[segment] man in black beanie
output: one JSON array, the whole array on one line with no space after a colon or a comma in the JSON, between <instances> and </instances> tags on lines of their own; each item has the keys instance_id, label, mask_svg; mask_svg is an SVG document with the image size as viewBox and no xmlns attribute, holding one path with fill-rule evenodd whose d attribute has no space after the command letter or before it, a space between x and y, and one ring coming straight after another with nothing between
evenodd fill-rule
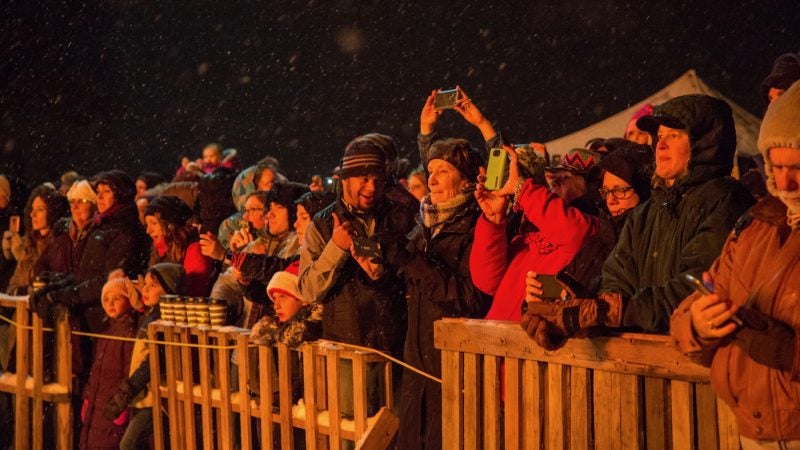
<instances>
[{"instance_id":1,"label":"man in black beanie","mask_svg":"<svg viewBox=\"0 0 800 450\"><path fill-rule=\"evenodd\" d=\"M323 327L323 338L346 343L366 346L387 352L399 358L402 354L406 323L406 309L404 299L404 286L394 262L404 246L406 234L415 226L416 209L390 201L383 193L387 179L385 151L371 139L356 138L346 146L341 168L342 191L336 202L324 209L314 217L305 234L305 246L301 249L299 287L306 302L324 302ZM352 413L351 405L343 405L341 410ZM369 386L377 392L376 378ZM343 393L342 399L349 398Z\"/></svg>"},{"instance_id":2,"label":"man in black beanie","mask_svg":"<svg viewBox=\"0 0 800 450\"><path fill-rule=\"evenodd\" d=\"M792 85L796 81L800 79L800 54L794 53L781 54L774 62L770 73L763 81L760 87L760 94L768 103L772 103Z\"/></svg>"}]
</instances>

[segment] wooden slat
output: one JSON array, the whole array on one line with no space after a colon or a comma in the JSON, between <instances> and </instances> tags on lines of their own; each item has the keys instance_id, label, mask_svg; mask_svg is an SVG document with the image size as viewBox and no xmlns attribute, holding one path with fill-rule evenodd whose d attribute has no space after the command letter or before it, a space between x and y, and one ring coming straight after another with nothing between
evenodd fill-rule
<instances>
[{"instance_id":1,"label":"wooden slat","mask_svg":"<svg viewBox=\"0 0 800 450\"><path fill-rule=\"evenodd\" d=\"M668 406L667 381L661 378L645 377L644 383L645 395L645 430L647 450L665 450L669 447L667 441L669 431L666 425L666 414Z\"/></svg>"},{"instance_id":2,"label":"wooden slat","mask_svg":"<svg viewBox=\"0 0 800 450\"><path fill-rule=\"evenodd\" d=\"M215 339L216 343L219 347L216 351L219 357L219 367L218 376L219 382L218 387L220 394L219 420L217 424L217 434L221 436L220 446L222 450L232 450L234 445L233 440L231 393L231 385L230 381L231 369L231 352L227 347L229 344L228 335L222 332L216 332L212 335Z\"/></svg>"},{"instance_id":3,"label":"wooden slat","mask_svg":"<svg viewBox=\"0 0 800 450\"><path fill-rule=\"evenodd\" d=\"M274 430L272 418L273 384L273 370L274 364L273 351L272 347L258 346L259 364L260 415L261 443L261 449L271 449L273 442L273 430Z\"/></svg>"},{"instance_id":4,"label":"wooden slat","mask_svg":"<svg viewBox=\"0 0 800 450\"><path fill-rule=\"evenodd\" d=\"M294 446L291 412L292 402L291 395L291 391L292 368L290 358L290 351L286 345L278 344L278 358L280 413L281 447L284 450L292 450Z\"/></svg>"},{"instance_id":5,"label":"wooden slat","mask_svg":"<svg viewBox=\"0 0 800 450\"><path fill-rule=\"evenodd\" d=\"M248 383L250 371L250 351L248 347L249 334L239 334L237 337L237 350L239 367L238 372L239 398L240 436L241 436L240 445L241 450L252 450L252 434L249 387Z\"/></svg>"},{"instance_id":6,"label":"wooden slat","mask_svg":"<svg viewBox=\"0 0 800 450\"><path fill-rule=\"evenodd\" d=\"M42 396L43 374L43 338L42 321L37 314L32 314L32 322L33 326L32 335L32 352L31 354L32 366L33 390L32 395L32 450L41 450L43 446L43 439L44 435L43 428L43 403ZM100 405L93 405L97 407ZM52 364L52 361L48 363Z\"/></svg>"},{"instance_id":7,"label":"wooden slat","mask_svg":"<svg viewBox=\"0 0 800 450\"><path fill-rule=\"evenodd\" d=\"M181 378L183 382L184 391L182 397L183 411L184 441L186 450L195 450L197 447L195 431L193 387L192 348L185 346L180 347L181 367ZM182 327L179 331L179 342L182 344L191 344L191 333L189 327Z\"/></svg>"},{"instance_id":8,"label":"wooden slat","mask_svg":"<svg viewBox=\"0 0 800 450\"><path fill-rule=\"evenodd\" d=\"M601 370L595 370L593 373L593 400L595 448L598 450L617 450L615 442L618 442L619 430L613 430L614 423L613 416L618 413L615 407L612 389L612 374Z\"/></svg>"},{"instance_id":9,"label":"wooden slat","mask_svg":"<svg viewBox=\"0 0 800 450\"><path fill-rule=\"evenodd\" d=\"M355 441L360 440L366 430L367 408L368 401L367 398L367 364L363 354L359 352L354 354L352 362L353 366L353 393L354 397L353 401L354 409L355 433Z\"/></svg>"},{"instance_id":10,"label":"wooden slat","mask_svg":"<svg viewBox=\"0 0 800 450\"><path fill-rule=\"evenodd\" d=\"M552 363L547 366L547 413L545 421L546 427L546 448L549 450L561 450L566 448L567 444L567 433L566 428L569 419L564 415L568 411L569 401L568 395L569 379L569 368L561 364Z\"/></svg>"},{"instance_id":11,"label":"wooden slat","mask_svg":"<svg viewBox=\"0 0 800 450\"><path fill-rule=\"evenodd\" d=\"M148 349L150 365L150 395L152 396L153 404L152 412L153 416L153 427L155 450L164 450L164 446L165 439L162 419L161 396L161 370L159 358L159 346L153 342L157 341L158 333L158 329L156 324L150 324L147 329L147 335L148 339L151 343L148 344Z\"/></svg>"},{"instance_id":12,"label":"wooden slat","mask_svg":"<svg viewBox=\"0 0 800 450\"><path fill-rule=\"evenodd\" d=\"M183 428L180 424L177 391L174 387L177 385L178 377L178 367L179 363L178 356L179 352L177 348L171 345L165 345L166 367L166 384L168 388L167 403L168 401L169 428L170 448L182 448L183 436ZM171 327L165 327L164 334L165 341L170 342L177 342L174 329Z\"/></svg>"},{"instance_id":13,"label":"wooden slat","mask_svg":"<svg viewBox=\"0 0 800 450\"><path fill-rule=\"evenodd\" d=\"M465 450L478 450L480 447L480 410L479 406L480 398L480 380L479 359L477 355L469 353L463 355L463 389L464 393L463 402L463 414L464 446Z\"/></svg>"},{"instance_id":14,"label":"wooden slat","mask_svg":"<svg viewBox=\"0 0 800 450\"><path fill-rule=\"evenodd\" d=\"M444 450L460 450L463 446L462 424L461 419L462 410L461 397L461 360L459 352L449 351L442 351L442 378L443 382L442 389L442 428L443 444L442 446Z\"/></svg>"},{"instance_id":15,"label":"wooden slat","mask_svg":"<svg viewBox=\"0 0 800 450\"><path fill-rule=\"evenodd\" d=\"M341 446L340 421L341 421L339 403L338 390L334 387L339 385L339 367L340 361L338 348L331 346L325 350L326 358L327 383L335 388L328 389L328 399L327 403L329 415L329 448L332 450L339 450Z\"/></svg>"},{"instance_id":16,"label":"wooden slat","mask_svg":"<svg viewBox=\"0 0 800 450\"><path fill-rule=\"evenodd\" d=\"M69 398L72 392L72 349L68 314L61 314L57 320L55 327L56 374L56 382L62 386L66 387L68 394L66 401L61 401L56 404L56 443L57 449L62 450L71 449L73 437L72 430L71 397Z\"/></svg>"},{"instance_id":17,"label":"wooden slat","mask_svg":"<svg viewBox=\"0 0 800 450\"><path fill-rule=\"evenodd\" d=\"M212 395L212 386L210 376L211 365L210 360L210 350L207 348L198 348L198 358L200 370L199 379L201 388L200 397L201 421L202 425L203 447L206 450L213 450L214 446L213 435ZM198 330L198 344L201 346L209 346L208 328L202 328Z\"/></svg>"},{"instance_id":18,"label":"wooden slat","mask_svg":"<svg viewBox=\"0 0 800 450\"><path fill-rule=\"evenodd\" d=\"M735 417L729 406L721 400L717 398L717 410L718 426L720 442L720 450L740 450L740 442Z\"/></svg>"},{"instance_id":19,"label":"wooden slat","mask_svg":"<svg viewBox=\"0 0 800 450\"><path fill-rule=\"evenodd\" d=\"M584 449L589 448L591 440L591 410L592 406L591 401L591 375L589 370L584 368L572 367L570 375L569 421L569 449Z\"/></svg>"},{"instance_id":20,"label":"wooden slat","mask_svg":"<svg viewBox=\"0 0 800 450\"><path fill-rule=\"evenodd\" d=\"M505 358L504 363L505 406L504 441L506 450L516 450L521 448L521 435L520 431L521 419L520 403L521 395L520 364L520 360L515 358Z\"/></svg>"},{"instance_id":21,"label":"wooden slat","mask_svg":"<svg viewBox=\"0 0 800 450\"><path fill-rule=\"evenodd\" d=\"M499 450L501 436L500 429L501 425L500 420L500 385L499 358L495 356L485 356L483 363L483 435L482 448L489 450ZM448 404L443 404L444 408ZM448 413L443 411L443 415Z\"/></svg>"},{"instance_id":22,"label":"wooden slat","mask_svg":"<svg viewBox=\"0 0 800 450\"><path fill-rule=\"evenodd\" d=\"M305 427L306 439L306 448L309 450L317 450L318 429L317 424L317 396L315 386L315 361L313 349L310 345L304 345L302 349L303 363L304 398L306 409Z\"/></svg>"},{"instance_id":23,"label":"wooden slat","mask_svg":"<svg viewBox=\"0 0 800 450\"><path fill-rule=\"evenodd\" d=\"M715 449L719 448L718 428L709 425L718 423L717 418L717 414L716 397L709 384L701 383L695 384L695 400L697 423L697 443L699 449Z\"/></svg>"},{"instance_id":24,"label":"wooden slat","mask_svg":"<svg viewBox=\"0 0 800 450\"><path fill-rule=\"evenodd\" d=\"M327 359L324 351L317 346L310 343L308 345L312 348L314 356L314 377L317 407L319 411L328 410L328 391L327 386L328 380L326 375L327 369ZM329 436L324 433L321 425L317 434L317 446L319 450L329 450ZM337 387L338 383L331 386ZM329 410L329 418L331 414ZM328 423L332 423L330 419Z\"/></svg>"},{"instance_id":25,"label":"wooden slat","mask_svg":"<svg viewBox=\"0 0 800 450\"><path fill-rule=\"evenodd\" d=\"M641 423L642 419L642 415L640 411L640 401L642 397L638 376L634 375L616 374L615 378L619 384L619 400L620 440L621 448L637 450L644 448Z\"/></svg>"},{"instance_id":26,"label":"wooden slat","mask_svg":"<svg viewBox=\"0 0 800 450\"><path fill-rule=\"evenodd\" d=\"M544 398L545 378L537 361L526 360L522 362L522 409L524 416L521 426L523 448L531 450L535 450L543 448L544 441L543 437L544 413Z\"/></svg>"},{"instance_id":27,"label":"wooden slat","mask_svg":"<svg viewBox=\"0 0 800 450\"><path fill-rule=\"evenodd\" d=\"M29 447L30 433L30 409L29 394L27 393L25 383L28 375L29 365L29 342L30 337L29 332L24 328L28 326L30 313L24 304L17 305L16 315L18 326L16 332L16 386L15 409L15 448L20 449Z\"/></svg>"},{"instance_id":28,"label":"wooden slat","mask_svg":"<svg viewBox=\"0 0 800 450\"><path fill-rule=\"evenodd\" d=\"M695 431L694 426L693 387L691 383L680 381L672 380L670 384L671 398L672 440L672 448L676 450L687 450L696 448L694 444L694 435Z\"/></svg>"},{"instance_id":29,"label":"wooden slat","mask_svg":"<svg viewBox=\"0 0 800 450\"><path fill-rule=\"evenodd\" d=\"M356 448L359 450L383 450L388 448L399 427L399 419L386 407L384 407L376 414L374 426L357 442Z\"/></svg>"}]
</instances>

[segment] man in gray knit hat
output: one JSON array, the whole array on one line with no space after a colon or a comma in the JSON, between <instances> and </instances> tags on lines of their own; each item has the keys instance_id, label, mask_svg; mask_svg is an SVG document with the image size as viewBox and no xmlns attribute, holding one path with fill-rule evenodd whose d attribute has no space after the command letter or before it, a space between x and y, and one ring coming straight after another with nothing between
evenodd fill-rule
<instances>
[{"instance_id":1,"label":"man in gray knit hat","mask_svg":"<svg viewBox=\"0 0 800 450\"><path fill-rule=\"evenodd\" d=\"M735 415L743 449L800 448L800 340L800 302L797 297L800 290L800 82L796 82L769 106L761 127L757 144L766 164L767 186L771 194L760 201L742 218L729 237L720 255L704 276L704 282L713 294L691 294L676 310L671 321L671 333L681 350L711 367L711 384L717 395L731 407Z\"/></svg>"},{"instance_id":2,"label":"man in gray knit hat","mask_svg":"<svg viewBox=\"0 0 800 450\"><path fill-rule=\"evenodd\" d=\"M337 201L315 215L305 234L305 246L301 249L299 280L300 291L305 301L324 303L322 339L371 347L401 358L406 330L406 311L404 283L398 274L407 235L415 225L416 208L393 201L385 195L387 175L385 150L374 140L357 137L347 145L341 165L342 190ZM342 412L352 412L352 394L342 392ZM347 380L348 367L343 367L340 380ZM377 391L377 380L370 379L370 389Z\"/></svg>"}]
</instances>

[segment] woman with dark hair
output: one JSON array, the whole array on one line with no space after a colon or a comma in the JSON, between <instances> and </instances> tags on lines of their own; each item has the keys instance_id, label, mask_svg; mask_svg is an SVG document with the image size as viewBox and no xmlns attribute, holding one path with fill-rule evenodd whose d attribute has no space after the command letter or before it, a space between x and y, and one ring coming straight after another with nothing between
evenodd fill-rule
<instances>
[{"instance_id":1,"label":"woman with dark hair","mask_svg":"<svg viewBox=\"0 0 800 450\"><path fill-rule=\"evenodd\" d=\"M214 266L212 261L202 254L196 229L187 224L193 213L186 203L176 197L170 196L158 196L149 203L144 212L147 233L151 238L153 242L148 265L151 267L157 263L168 262L182 264L186 274L184 293L190 296L206 296L210 289L210 282L213 278Z\"/></svg>"},{"instance_id":2,"label":"woman with dark hair","mask_svg":"<svg viewBox=\"0 0 800 450\"><path fill-rule=\"evenodd\" d=\"M34 278L34 266L45 248L54 238L55 233L51 233L57 220L68 215L69 208L67 199L50 186L42 184L33 190L26 205L24 218L26 234L23 238L18 233L12 240L12 253L17 262L16 269L9 282L8 292L20 294L26 292Z\"/></svg>"}]
</instances>

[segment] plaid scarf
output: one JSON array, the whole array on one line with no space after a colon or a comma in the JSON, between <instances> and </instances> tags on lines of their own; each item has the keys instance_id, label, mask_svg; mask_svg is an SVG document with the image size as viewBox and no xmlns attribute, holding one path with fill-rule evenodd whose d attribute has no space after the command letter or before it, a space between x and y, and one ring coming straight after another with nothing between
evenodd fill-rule
<instances>
[{"instance_id":1,"label":"plaid scarf","mask_svg":"<svg viewBox=\"0 0 800 450\"><path fill-rule=\"evenodd\" d=\"M420 213L424 226L432 229L441 225L454 216L457 212L461 210L470 199L471 193L460 193L451 199L435 205L431 203L430 194L426 195L420 203Z\"/></svg>"}]
</instances>

